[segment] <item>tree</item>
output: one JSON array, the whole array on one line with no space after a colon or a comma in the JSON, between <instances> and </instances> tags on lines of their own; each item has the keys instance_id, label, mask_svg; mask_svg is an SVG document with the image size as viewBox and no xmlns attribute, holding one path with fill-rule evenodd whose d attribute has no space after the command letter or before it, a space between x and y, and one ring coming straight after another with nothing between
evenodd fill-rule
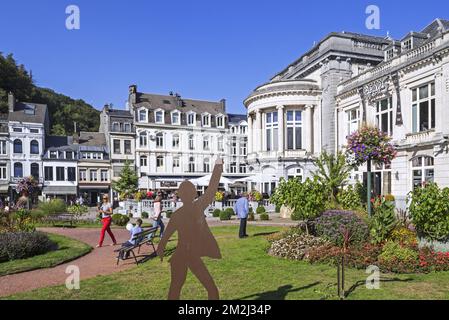
<instances>
[{"instance_id":1,"label":"tree","mask_svg":"<svg viewBox=\"0 0 449 320\"><path fill-rule=\"evenodd\" d=\"M129 161L127 160L123 169L122 170L118 181L113 182L112 186L114 190L118 192L121 198L128 198L133 195L138 191L138 177L136 172L131 166Z\"/></svg>"},{"instance_id":2,"label":"tree","mask_svg":"<svg viewBox=\"0 0 449 320\"><path fill-rule=\"evenodd\" d=\"M352 168L348 164L345 155L338 151L336 155L332 154L328 154L325 150L323 152L316 162L317 170L313 174L315 178L319 181L328 192L329 194L329 201L334 205L337 201L337 197L342 189L346 184L351 172Z\"/></svg>"},{"instance_id":3,"label":"tree","mask_svg":"<svg viewBox=\"0 0 449 320\"><path fill-rule=\"evenodd\" d=\"M348 137L347 154L353 164L357 166L367 163L367 204L368 214L371 215L372 208L371 203L371 166L373 161L377 164L383 165L386 164L390 164L392 160L396 157L397 153L394 146L389 142L393 139L377 128L371 126L365 125Z\"/></svg>"}]
</instances>

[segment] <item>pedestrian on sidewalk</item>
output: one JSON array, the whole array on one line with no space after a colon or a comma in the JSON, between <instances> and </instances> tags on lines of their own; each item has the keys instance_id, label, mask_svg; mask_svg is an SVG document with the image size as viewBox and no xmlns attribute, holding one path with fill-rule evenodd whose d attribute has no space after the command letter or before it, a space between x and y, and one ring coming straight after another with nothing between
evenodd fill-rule
<instances>
[{"instance_id":1,"label":"pedestrian on sidewalk","mask_svg":"<svg viewBox=\"0 0 449 320\"><path fill-rule=\"evenodd\" d=\"M109 197L107 194L103 195L103 202L100 206L98 210L99 213L101 214L103 226L101 230L100 239L99 243L96 248L102 247L106 231L108 233L111 238L113 242L113 245L116 245L117 243L113 233L112 232L110 227L112 222L112 217L113 211L112 206L109 202Z\"/></svg>"},{"instance_id":2,"label":"pedestrian on sidewalk","mask_svg":"<svg viewBox=\"0 0 449 320\"><path fill-rule=\"evenodd\" d=\"M237 200L234 206L234 211L240 220L239 238L244 238L248 237L247 233L246 232L247 220L249 212L249 207L248 196L245 192L241 198Z\"/></svg>"}]
</instances>

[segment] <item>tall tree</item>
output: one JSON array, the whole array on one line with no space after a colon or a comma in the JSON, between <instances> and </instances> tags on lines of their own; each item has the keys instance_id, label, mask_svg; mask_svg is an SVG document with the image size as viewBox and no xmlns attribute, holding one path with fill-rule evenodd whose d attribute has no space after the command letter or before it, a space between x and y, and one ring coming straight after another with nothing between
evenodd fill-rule
<instances>
[{"instance_id":1,"label":"tall tree","mask_svg":"<svg viewBox=\"0 0 449 320\"><path fill-rule=\"evenodd\" d=\"M131 166L130 162L127 160L123 169L122 170L118 181L113 182L112 186L114 190L118 192L121 198L128 198L133 195L138 191L138 181L139 179L135 170Z\"/></svg>"}]
</instances>

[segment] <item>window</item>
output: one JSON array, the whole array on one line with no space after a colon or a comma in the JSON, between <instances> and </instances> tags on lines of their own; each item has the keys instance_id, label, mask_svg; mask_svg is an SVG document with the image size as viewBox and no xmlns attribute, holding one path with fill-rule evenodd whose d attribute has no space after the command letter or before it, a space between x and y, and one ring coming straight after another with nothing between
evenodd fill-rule
<instances>
[{"instance_id":1,"label":"window","mask_svg":"<svg viewBox=\"0 0 449 320\"><path fill-rule=\"evenodd\" d=\"M412 127L413 133L424 132L435 128L435 83L431 83L426 85L425 85L418 88L412 89Z\"/></svg>"},{"instance_id":2,"label":"window","mask_svg":"<svg viewBox=\"0 0 449 320\"><path fill-rule=\"evenodd\" d=\"M118 122L114 122L112 126L112 131L114 132L118 132L120 131L120 127Z\"/></svg>"},{"instance_id":3,"label":"window","mask_svg":"<svg viewBox=\"0 0 449 320\"><path fill-rule=\"evenodd\" d=\"M147 117L147 111L145 110L140 110L139 113L139 122L148 122Z\"/></svg>"},{"instance_id":4,"label":"window","mask_svg":"<svg viewBox=\"0 0 449 320\"><path fill-rule=\"evenodd\" d=\"M287 150L302 150L302 112L298 110L294 111L287 111Z\"/></svg>"},{"instance_id":5,"label":"window","mask_svg":"<svg viewBox=\"0 0 449 320\"><path fill-rule=\"evenodd\" d=\"M205 127L210 127L210 115L208 114L203 114L202 117L202 126Z\"/></svg>"},{"instance_id":6,"label":"window","mask_svg":"<svg viewBox=\"0 0 449 320\"><path fill-rule=\"evenodd\" d=\"M288 180L296 179L296 178L300 180L302 183L303 179L302 169L294 169L294 171L290 174L288 176Z\"/></svg>"},{"instance_id":7,"label":"window","mask_svg":"<svg viewBox=\"0 0 449 320\"><path fill-rule=\"evenodd\" d=\"M16 139L14 142L13 147L14 153L19 154L23 153L22 142L20 139Z\"/></svg>"},{"instance_id":8,"label":"window","mask_svg":"<svg viewBox=\"0 0 449 320\"><path fill-rule=\"evenodd\" d=\"M7 142L5 140L1 140L0 143L0 154L2 155L6 155L7 153Z\"/></svg>"},{"instance_id":9,"label":"window","mask_svg":"<svg viewBox=\"0 0 449 320\"><path fill-rule=\"evenodd\" d=\"M106 182L110 179L109 178L108 170L101 170L100 173L101 178L101 182Z\"/></svg>"},{"instance_id":10,"label":"window","mask_svg":"<svg viewBox=\"0 0 449 320\"><path fill-rule=\"evenodd\" d=\"M172 144L173 149L178 149L180 145L180 136L178 134L174 134L176 135L173 135L173 139Z\"/></svg>"},{"instance_id":11,"label":"window","mask_svg":"<svg viewBox=\"0 0 449 320\"><path fill-rule=\"evenodd\" d=\"M424 185L427 183L434 182L434 158L426 156L422 156L416 158L412 160L413 174L413 185L414 189L415 189Z\"/></svg>"},{"instance_id":12,"label":"window","mask_svg":"<svg viewBox=\"0 0 449 320\"><path fill-rule=\"evenodd\" d=\"M124 143L124 150L125 154L129 155L132 154L131 145L131 141L129 140L125 140Z\"/></svg>"},{"instance_id":13,"label":"window","mask_svg":"<svg viewBox=\"0 0 449 320\"><path fill-rule=\"evenodd\" d=\"M74 159L74 152L70 151L67 151L66 154L66 159L70 160Z\"/></svg>"},{"instance_id":14,"label":"window","mask_svg":"<svg viewBox=\"0 0 449 320\"><path fill-rule=\"evenodd\" d=\"M218 137L217 142L217 148L219 152L224 152L224 141L223 137Z\"/></svg>"},{"instance_id":15,"label":"window","mask_svg":"<svg viewBox=\"0 0 449 320\"><path fill-rule=\"evenodd\" d=\"M173 157L173 168L179 168L180 166L180 159L179 157L175 157L174 159Z\"/></svg>"},{"instance_id":16,"label":"window","mask_svg":"<svg viewBox=\"0 0 449 320\"><path fill-rule=\"evenodd\" d=\"M378 128L383 132L391 136L393 135L393 104L391 96L390 98L381 100L376 103L377 111L376 116L376 120Z\"/></svg>"},{"instance_id":17,"label":"window","mask_svg":"<svg viewBox=\"0 0 449 320\"><path fill-rule=\"evenodd\" d=\"M97 171L98 170L91 170L89 171L90 177L90 181L96 181L98 180Z\"/></svg>"},{"instance_id":18,"label":"window","mask_svg":"<svg viewBox=\"0 0 449 320\"><path fill-rule=\"evenodd\" d=\"M203 150L207 151L208 149L209 151L209 136L204 136L203 139Z\"/></svg>"},{"instance_id":19,"label":"window","mask_svg":"<svg viewBox=\"0 0 449 320\"><path fill-rule=\"evenodd\" d=\"M23 129L21 128L13 128L13 132L15 132L19 133L23 132Z\"/></svg>"},{"instance_id":20,"label":"window","mask_svg":"<svg viewBox=\"0 0 449 320\"><path fill-rule=\"evenodd\" d=\"M146 167L148 163L147 159L148 160L149 159L145 156L141 156L140 159L140 166L142 167Z\"/></svg>"},{"instance_id":21,"label":"window","mask_svg":"<svg viewBox=\"0 0 449 320\"><path fill-rule=\"evenodd\" d=\"M210 160L209 158L205 158L203 164L203 172L205 173L209 173L210 171Z\"/></svg>"},{"instance_id":22,"label":"window","mask_svg":"<svg viewBox=\"0 0 449 320\"><path fill-rule=\"evenodd\" d=\"M114 139L113 142L113 150L114 154L120 154L121 152L121 145L120 140Z\"/></svg>"},{"instance_id":23,"label":"window","mask_svg":"<svg viewBox=\"0 0 449 320\"><path fill-rule=\"evenodd\" d=\"M67 179L68 181L72 182L76 181L76 168L74 167L68 167L67 170L68 174L66 175L68 176Z\"/></svg>"},{"instance_id":24,"label":"window","mask_svg":"<svg viewBox=\"0 0 449 320\"><path fill-rule=\"evenodd\" d=\"M412 39L407 39L409 40L404 41L402 46L404 51L406 51L412 49Z\"/></svg>"},{"instance_id":25,"label":"window","mask_svg":"<svg viewBox=\"0 0 449 320\"><path fill-rule=\"evenodd\" d=\"M390 49L386 51L386 60L391 60L394 56L394 49Z\"/></svg>"},{"instance_id":26,"label":"window","mask_svg":"<svg viewBox=\"0 0 449 320\"><path fill-rule=\"evenodd\" d=\"M30 129L30 133L32 133L36 134L40 133L39 129Z\"/></svg>"},{"instance_id":27,"label":"window","mask_svg":"<svg viewBox=\"0 0 449 320\"><path fill-rule=\"evenodd\" d=\"M194 126L196 123L196 114L194 113L189 113L187 117L187 124L190 126Z\"/></svg>"},{"instance_id":28,"label":"window","mask_svg":"<svg viewBox=\"0 0 449 320\"><path fill-rule=\"evenodd\" d=\"M239 168L239 172L242 174L246 174L247 172L247 166L244 164L240 164Z\"/></svg>"},{"instance_id":29,"label":"window","mask_svg":"<svg viewBox=\"0 0 449 320\"><path fill-rule=\"evenodd\" d=\"M216 123L217 127L222 128L224 127L224 117L222 116L217 116L216 121Z\"/></svg>"},{"instance_id":30,"label":"window","mask_svg":"<svg viewBox=\"0 0 449 320\"><path fill-rule=\"evenodd\" d=\"M15 163L14 166L14 177L18 178L22 178L23 176L23 167L22 163Z\"/></svg>"},{"instance_id":31,"label":"window","mask_svg":"<svg viewBox=\"0 0 449 320\"><path fill-rule=\"evenodd\" d=\"M56 181L65 181L65 168L63 167L56 167Z\"/></svg>"},{"instance_id":32,"label":"window","mask_svg":"<svg viewBox=\"0 0 449 320\"><path fill-rule=\"evenodd\" d=\"M3 163L1 163L0 166L0 180L8 180L7 175L7 164Z\"/></svg>"},{"instance_id":33,"label":"window","mask_svg":"<svg viewBox=\"0 0 449 320\"><path fill-rule=\"evenodd\" d=\"M164 112L159 110L155 112L155 122L158 124L163 124L164 122Z\"/></svg>"},{"instance_id":34,"label":"window","mask_svg":"<svg viewBox=\"0 0 449 320\"><path fill-rule=\"evenodd\" d=\"M35 163L31 164L31 176L35 178L37 180L39 180L40 175L39 172L39 164Z\"/></svg>"},{"instance_id":35,"label":"window","mask_svg":"<svg viewBox=\"0 0 449 320\"><path fill-rule=\"evenodd\" d=\"M230 166L230 173L237 173L237 165L234 161L234 163L231 163Z\"/></svg>"},{"instance_id":36,"label":"window","mask_svg":"<svg viewBox=\"0 0 449 320\"><path fill-rule=\"evenodd\" d=\"M50 151L49 154L50 159L57 159L58 157L58 152L56 151Z\"/></svg>"},{"instance_id":37,"label":"window","mask_svg":"<svg viewBox=\"0 0 449 320\"><path fill-rule=\"evenodd\" d=\"M194 173L195 171L195 161L194 157L190 157L189 159L188 170L189 173Z\"/></svg>"},{"instance_id":38,"label":"window","mask_svg":"<svg viewBox=\"0 0 449 320\"><path fill-rule=\"evenodd\" d=\"M246 138L242 139L242 140L240 144L240 155L245 156L247 155L247 138Z\"/></svg>"},{"instance_id":39,"label":"window","mask_svg":"<svg viewBox=\"0 0 449 320\"><path fill-rule=\"evenodd\" d=\"M156 164L157 168L161 169L162 168L164 167L164 157L162 156L157 156L156 160Z\"/></svg>"},{"instance_id":40,"label":"window","mask_svg":"<svg viewBox=\"0 0 449 320\"><path fill-rule=\"evenodd\" d=\"M164 140L163 133L157 133L156 136L156 147L159 148L163 148L164 146Z\"/></svg>"},{"instance_id":41,"label":"window","mask_svg":"<svg viewBox=\"0 0 449 320\"><path fill-rule=\"evenodd\" d=\"M124 126L124 131L127 132L131 132L131 124L129 123L125 123Z\"/></svg>"},{"instance_id":42,"label":"window","mask_svg":"<svg viewBox=\"0 0 449 320\"><path fill-rule=\"evenodd\" d=\"M172 114L171 121L173 125L180 125L180 113L178 112L173 112Z\"/></svg>"},{"instance_id":43,"label":"window","mask_svg":"<svg viewBox=\"0 0 449 320\"><path fill-rule=\"evenodd\" d=\"M147 134L146 132L141 132L139 136L139 141L140 147L146 147L148 145L148 141Z\"/></svg>"},{"instance_id":44,"label":"window","mask_svg":"<svg viewBox=\"0 0 449 320\"><path fill-rule=\"evenodd\" d=\"M30 150L31 154L39 154L39 145L38 141L34 140L32 140L30 144Z\"/></svg>"},{"instance_id":45,"label":"window","mask_svg":"<svg viewBox=\"0 0 449 320\"><path fill-rule=\"evenodd\" d=\"M44 175L45 181L53 181L53 167L44 167Z\"/></svg>"},{"instance_id":46,"label":"window","mask_svg":"<svg viewBox=\"0 0 449 320\"><path fill-rule=\"evenodd\" d=\"M278 113L276 110L275 112L267 113L266 116L266 151L277 151L278 149Z\"/></svg>"},{"instance_id":47,"label":"window","mask_svg":"<svg viewBox=\"0 0 449 320\"><path fill-rule=\"evenodd\" d=\"M236 137L234 137L232 138L231 147L231 155L235 156L236 154L237 156L237 142Z\"/></svg>"},{"instance_id":48,"label":"window","mask_svg":"<svg viewBox=\"0 0 449 320\"><path fill-rule=\"evenodd\" d=\"M349 135L355 132L359 129L360 117L360 112L359 108L355 108L346 112L347 114L348 128L347 135Z\"/></svg>"},{"instance_id":49,"label":"window","mask_svg":"<svg viewBox=\"0 0 449 320\"><path fill-rule=\"evenodd\" d=\"M87 181L87 171L84 169L80 170L79 171L79 181Z\"/></svg>"},{"instance_id":50,"label":"window","mask_svg":"<svg viewBox=\"0 0 449 320\"><path fill-rule=\"evenodd\" d=\"M189 135L189 150L194 150L194 135Z\"/></svg>"}]
</instances>

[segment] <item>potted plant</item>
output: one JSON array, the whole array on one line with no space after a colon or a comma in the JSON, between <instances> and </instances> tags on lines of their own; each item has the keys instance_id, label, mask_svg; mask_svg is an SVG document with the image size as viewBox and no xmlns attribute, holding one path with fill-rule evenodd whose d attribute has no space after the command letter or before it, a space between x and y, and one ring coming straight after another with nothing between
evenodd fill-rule
<instances>
[{"instance_id":1,"label":"potted plant","mask_svg":"<svg viewBox=\"0 0 449 320\"><path fill-rule=\"evenodd\" d=\"M215 208L220 209L224 208L223 207L224 193L219 191L217 191L215 195Z\"/></svg>"},{"instance_id":2,"label":"potted plant","mask_svg":"<svg viewBox=\"0 0 449 320\"><path fill-rule=\"evenodd\" d=\"M261 193L259 191L255 190L249 193L249 199L250 205L253 209L254 211L259 207L259 203L262 201L263 197Z\"/></svg>"}]
</instances>

